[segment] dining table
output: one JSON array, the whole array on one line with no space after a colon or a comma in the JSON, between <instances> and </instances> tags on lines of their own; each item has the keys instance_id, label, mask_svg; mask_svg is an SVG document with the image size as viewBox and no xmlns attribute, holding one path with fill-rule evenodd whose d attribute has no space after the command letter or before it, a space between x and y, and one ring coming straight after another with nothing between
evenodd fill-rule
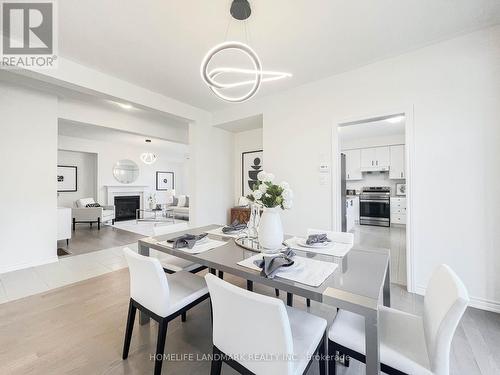
<instances>
[{"instance_id":1,"label":"dining table","mask_svg":"<svg viewBox=\"0 0 500 375\"><path fill-rule=\"evenodd\" d=\"M362 315L365 321L366 374L372 375L380 373L380 360L379 305L390 307L390 260L389 249L374 249L355 246L343 257L321 254L313 251L294 249L295 255L338 264L334 272L328 276L320 286L311 286L280 277L268 278L259 271L237 264L257 253L237 245L233 237L212 233L222 225L207 225L209 226L193 227L182 231L156 236L143 238L138 241L138 251L141 255L150 256L150 249L176 256L188 260L206 267L213 273L217 271L233 275L247 280L247 285L260 284L311 300ZM213 232L208 234L208 238L225 241L225 244L203 252L197 253L183 249L176 249L168 245L166 241L184 234L203 234L209 231ZM139 318L140 324L146 324L150 321L146 315L141 313Z\"/></svg>"}]
</instances>

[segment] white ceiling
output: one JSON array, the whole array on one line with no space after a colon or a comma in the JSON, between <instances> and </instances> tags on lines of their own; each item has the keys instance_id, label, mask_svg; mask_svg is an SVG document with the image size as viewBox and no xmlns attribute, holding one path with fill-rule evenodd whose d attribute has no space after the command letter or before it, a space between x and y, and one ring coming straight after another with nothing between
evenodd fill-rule
<instances>
[{"instance_id":1,"label":"white ceiling","mask_svg":"<svg viewBox=\"0 0 500 375\"><path fill-rule=\"evenodd\" d=\"M365 1L315 0L251 0L252 15L247 22L251 45L260 56L264 69L292 72L293 78L264 84L259 96L267 95L414 49L428 44L500 22L500 0L387 0ZM105 0L66 0L58 2L60 55L190 104L211 110L233 105L217 100L201 80L199 71L201 59L209 48L224 40L228 28L228 39L246 41L244 23L233 20L228 26L230 0Z\"/></svg>"},{"instance_id":2,"label":"white ceiling","mask_svg":"<svg viewBox=\"0 0 500 375\"><path fill-rule=\"evenodd\" d=\"M188 145L164 140L147 136L130 133L106 127L72 122L64 120L59 120L58 125L58 133L59 135L111 143L116 144L126 144L144 148L148 150L160 151L173 157L182 158L188 153ZM145 142L145 138L153 141L148 146Z\"/></svg>"},{"instance_id":3,"label":"white ceiling","mask_svg":"<svg viewBox=\"0 0 500 375\"><path fill-rule=\"evenodd\" d=\"M382 120L351 124L339 127L339 135L341 143L346 142L354 141L362 139L378 137L386 137L402 135L404 136L405 132L405 122L403 116L400 121L396 123L392 123L386 119Z\"/></svg>"},{"instance_id":4,"label":"white ceiling","mask_svg":"<svg viewBox=\"0 0 500 375\"><path fill-rule=\"evenodd\" d=\"M263 127L263 118L262 113L258 115L240 119L217 125L216 127L230 131L234 133L237 133L251 130L258 129Z\"/></svg>"}]
</instances>

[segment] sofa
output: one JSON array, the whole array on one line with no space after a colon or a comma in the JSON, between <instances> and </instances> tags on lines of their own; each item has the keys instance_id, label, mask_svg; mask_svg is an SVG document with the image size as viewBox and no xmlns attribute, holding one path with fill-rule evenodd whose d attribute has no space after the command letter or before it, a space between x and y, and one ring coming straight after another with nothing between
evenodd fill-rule
<instances>
[{"instance_id":1,"label":"sofa","mask_svg":"<svg viewBox=\"0 0 500 375\"><path fill-rule=\"evenodd\" d=\"M184 195L180 195L178 196L174 196L173 195L171 203L167 206L174 209L173 210L173 211L175 218L182 218L186 220L189 220L189 196Z\"/></svg>"},{"instance_id":2,"label":"sofa","mask_svg":"<svg viewBox=\"0 0 500 375\"><path fill-rule=\"evenodd\" d=\"M76 224L83 223L88 223L92 227L93 222L97 224L98 230L100 230L101 224L107 222L111 221L112 224L114 224L115 218L115 206L100 206L96 207L96 203L93 198L81 198L75 202L75 206L72 210L72 216L73 230L77 229L76 228Z\"/></svg>"}]
</instances>

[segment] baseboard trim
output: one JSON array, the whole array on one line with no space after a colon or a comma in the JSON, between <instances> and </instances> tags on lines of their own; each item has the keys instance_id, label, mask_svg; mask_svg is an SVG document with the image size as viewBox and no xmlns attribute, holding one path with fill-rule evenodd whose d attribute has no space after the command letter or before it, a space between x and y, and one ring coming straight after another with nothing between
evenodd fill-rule
<instances>
[{"instance_id":1,"label":"baseboard trim","mask_svg":"<svg viewBox=\"0 0 500 375\"><path fill-rule=\"evenodd\" d=\"M470 296L469 306L479 309L493 312L500 313L500 301L495 301L477 297ZM424 296L425 294L425 288L421 286L417 286L414 293Z\"/></svg>"},{"instance_id":2,"label":"baseboard trim","mask_svg":"<svg viewBox=\"0 0 500 375\"><path fill-rule=\"evenodd\" d=\"M0 274L6 273L23 269L33 267L39 266L51 263L57 262L58 260L57 254L56 256L47 259L42 261L36 261L20 263L13 265L0 267Z\"/></svg>"},{"instance_id":3,"label":"baseboard trim","mask_svg":"<svg viewBox=\"0 0 500 375\"><path fill-rule=\"evenodd\" d=\"M469 306L483 310L489 311L497 313L500 313L500 302L484 299L483 298L471 297L470 300Z\"/></svg>"}]
</instances>

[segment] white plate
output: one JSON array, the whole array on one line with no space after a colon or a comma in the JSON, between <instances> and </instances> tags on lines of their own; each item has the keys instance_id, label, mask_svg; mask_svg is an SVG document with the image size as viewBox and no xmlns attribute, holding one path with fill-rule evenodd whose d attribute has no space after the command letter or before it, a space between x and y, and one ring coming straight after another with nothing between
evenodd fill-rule
<instances>
[{"instance_id":1,"label":"white plate","mask_svg":"<svg viewBox=\"0 0 500 375\"><path fill-rule=\"evenodd\" d=\"M297 242L300 246L308 248L329 248L333 246L333 242L329 242L312 244L307 244L306 239L301 239L303 238L299 239L298 238Z\"/></svg>"}]
</instances>

